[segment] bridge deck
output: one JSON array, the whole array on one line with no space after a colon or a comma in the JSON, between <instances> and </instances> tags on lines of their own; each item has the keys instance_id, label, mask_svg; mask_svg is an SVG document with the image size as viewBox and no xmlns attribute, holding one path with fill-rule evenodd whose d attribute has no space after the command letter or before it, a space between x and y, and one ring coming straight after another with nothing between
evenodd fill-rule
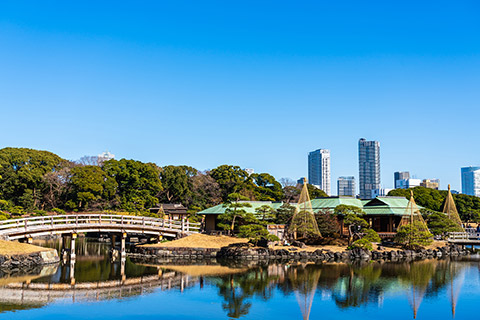
<instances>
[{"instance_id":1,"label":"bridge deck","mask_svg":"<svg viewBox=\"0 0 480 320\"><path fill-rule=\"evenodd\" d=\"M80 214L78 215L66 215L48 216L5 220L0 222L0 238L8 240L12 240L30 237L35 237L55 234L85 232L118 232L146 234L170 236L174 236L180 233L187 234L198 233L200 230L200 223L193 223L183 220L170 220L158 218L143 217L123 215Z\"/></svg>"}]
</instances>

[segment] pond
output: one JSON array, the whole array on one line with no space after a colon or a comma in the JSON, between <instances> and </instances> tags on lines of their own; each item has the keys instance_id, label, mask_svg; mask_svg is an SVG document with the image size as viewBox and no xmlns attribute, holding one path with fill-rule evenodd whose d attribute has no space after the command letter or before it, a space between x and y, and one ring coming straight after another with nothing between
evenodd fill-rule
<instances>
[{"instance_id":1,"label":"pond","mask_svg":"<svg viewBox=\"0 0 480 320\"><path fill-rule=\"evenodd\" d=\"M472 319L478 311L480 299L480 257L476 255L458 259L430 260L411 262L385 262L323 263L262 264L247 262L234 264L230 261L203 261L195 265L180 261L164 261L157 264L134 262L128 258L111 260L108 244L79 240L77 258L74 264L66 261L56 265L28 270L4 270L0 272L0 319L234 319L377 319L384 316L390 319ZM42 245L56 247L55 241Z\"/></svg>"}]
</instances>

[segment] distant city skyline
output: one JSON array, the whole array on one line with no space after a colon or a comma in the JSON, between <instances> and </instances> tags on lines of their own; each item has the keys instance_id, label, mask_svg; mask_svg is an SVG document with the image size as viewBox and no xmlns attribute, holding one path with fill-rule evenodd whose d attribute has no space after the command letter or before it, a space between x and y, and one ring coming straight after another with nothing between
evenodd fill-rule
<instances>
[{"instance_id":1,"label":"distant city skyline","mask_svg":"<svg viewBox=\"0 0 480 320\"><path fill-rule=\"evenodd\" d=\"M480 165L480 151L475 147L480 139L480 133L474 130L479 117L480 31L478 20L479 2L435 2L404 1L399 5L383 1L362 2L255 2L246 0L240 3L220 2L161 2L145 1L134 7L118 1L113 12L111 4L103 2L4 2L0 3L0 109L3 121L0 147L23 147L51 151L71 161L109 149L119 159L124 158L166 165L189 165L204 171L225 163L293 179L308 175L305 154L321 146L331 150L331 181L345 175L358 175L357 143L360 136L380 141L382 145L382 188L393 188L393 172L405 170L420 177L440 178L442 190L450 183L453 189L461 190L460 167Z\"/></svg>"}]
</instances>

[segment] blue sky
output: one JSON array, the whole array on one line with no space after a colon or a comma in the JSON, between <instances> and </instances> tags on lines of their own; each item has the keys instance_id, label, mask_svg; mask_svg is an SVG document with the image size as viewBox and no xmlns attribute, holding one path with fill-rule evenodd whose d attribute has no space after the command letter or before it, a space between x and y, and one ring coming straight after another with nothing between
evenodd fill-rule
<instances>
[{"instance_id":1,"label":"blue sky","mask_svg":"<svg viewBox=\"0 0 480 320\"><path fill-rule=\"evenodd\" d=\"M97 1L17 1L0 2L0 146L27 147L52 151L71 160L109 150L117 156L160 164L187 164L203 170L227 163L295 179L307 175L307 152L320 148L331 149L332 186L336 186L336 177L343 175L358 175L358 139L362 137L381 142L382 185L392 188L394 171L406 170L420 178L440 178L444 189L449 182L454 189L460 189L460 166L480 165L478 121L480 114L480 4L476 1Z\"/></svg>"}]
</instances>

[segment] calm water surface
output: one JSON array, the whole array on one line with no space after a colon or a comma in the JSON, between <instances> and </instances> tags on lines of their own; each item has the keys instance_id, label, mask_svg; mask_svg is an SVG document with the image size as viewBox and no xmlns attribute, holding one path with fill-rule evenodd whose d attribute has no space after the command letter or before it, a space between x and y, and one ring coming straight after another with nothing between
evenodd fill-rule
<instances>
[{"instance_id":1,"label":"calm water surface","mask_svg":"<svg viewBox=\"0 0 480 320\"><path fill-rule=\"evenodd\" d=\"M377 262L346 264L335 263L313 264L282 264L258 265L252 264L232 265L225 262L210 262L206 265L183 265L179 263L166 262L159 265L147 265L132 262L128 259L112 261L108 254L109 247L104 244L79 241L76 263L72 264L67 261L58 265L28 270L0 271L0 319L238 319L378 319L382 317L393 319L477 319L480 312L480 258L476 256L457 260L433 260L405 263Z\"/></svg>"}]
</instances>

